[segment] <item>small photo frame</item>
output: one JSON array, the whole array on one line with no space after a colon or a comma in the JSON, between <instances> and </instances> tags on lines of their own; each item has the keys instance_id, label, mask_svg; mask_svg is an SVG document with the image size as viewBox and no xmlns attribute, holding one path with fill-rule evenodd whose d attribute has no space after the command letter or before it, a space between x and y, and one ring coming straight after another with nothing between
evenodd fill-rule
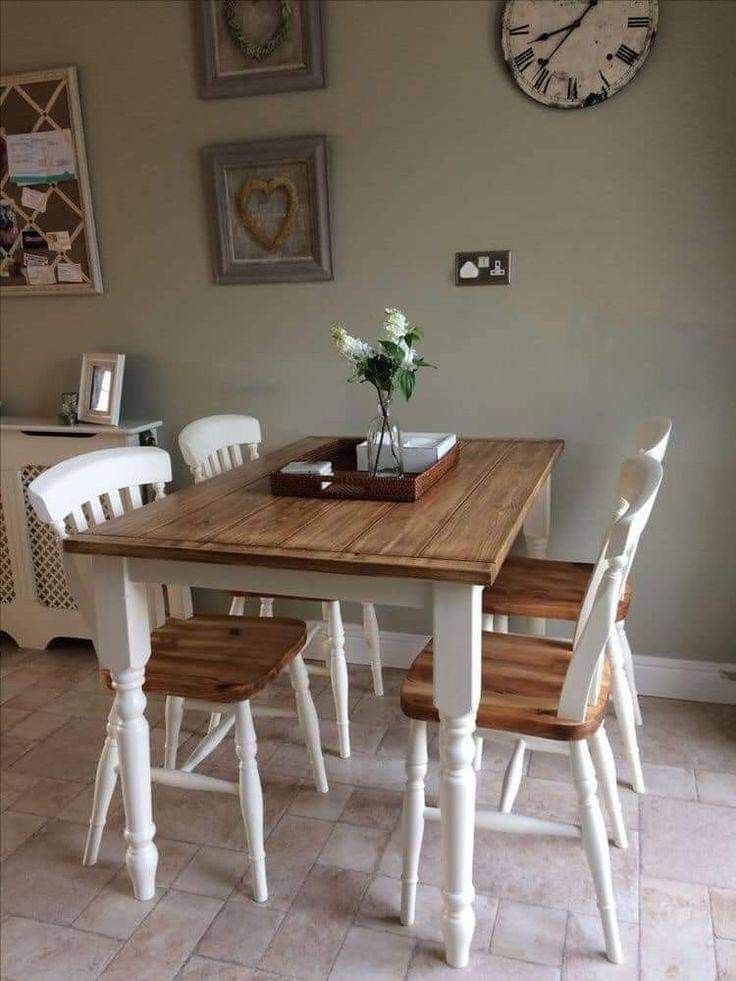
<instances>
[{"instance_id":1,"label":"small photo frame","mask_svg":"<svg viewBox=\"0 0 736 981\"><path fill-rule=\"evenodd\" d=\"M219 284L296 282L333 279L328 185L326 138L322 136L272 139L214 146L204 149L204 158L211 195L212 224L215 244L215 277Z\"/></svg>"},{"instance_id":2,"label":"small photo frame","mask_svg":"<svg viewBox=\"0 0 736 981\"><path fill-rule=\"evenodd\" d=\"M80 383L78 415L79 421L114 426L119 423L125 354L94 353L83 355Z\"/></svg>"},{"instance_id":3,"label":"small photo frame","mask_svg":"<svg viewBox=\"0 0 736 981\"><path fill-rule=\"evenodd\" d=\"M194 0L200 63L199 94L201 98L237 97L325 87L325 81L320 0Z\"/></svg>"}]
</instances>

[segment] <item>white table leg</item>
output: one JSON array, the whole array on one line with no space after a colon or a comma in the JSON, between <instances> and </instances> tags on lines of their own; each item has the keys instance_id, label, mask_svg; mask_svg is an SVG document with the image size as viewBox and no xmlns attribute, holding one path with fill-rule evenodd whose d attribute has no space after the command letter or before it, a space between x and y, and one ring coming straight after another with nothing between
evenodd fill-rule
<instances>
[{"instance_id":1,"label":"white table leg","mask_svg":"<svg viewBox=\"0 0 736 981\"><path fill-rule=\"evenodd\" d=\"M475 752L474 735L481 680L481 587L452 583L437 583L434 587L434 702L440 713L440 756L441 760L440 799L443 865L443 929L447 962L454 967L467 967L475 922L474 910L473 863L476 776L473 767Z\"/></svg>"},{"instance_id":2,"label":"white table leg","mask_svg":"<svg viewBox=\"0 0 736 981\"><path fill-rule=\"evenodd\" d=\"M126 559L105 556L92 559L96 624L96 649L99 662L110 670L116 692L117 733L120 773L126 821L125 838L127 843L126 862L136 898L142 901L154 898L158 854L154 841L155 827L152 818L149 729L144 713L146 700L142 690L145 664L150 656L150 640L146 585L129 580Z\"/></svg>"},{"instance_id":3,"label":"white table leg","mask_svg":"<svg viewBox=\"0 0 736 981\"><path fill-rule=\"evenodd\" d=\"M551 516L551 478L547 477L543 485L540 489L524 522L524 535L527 554L531 557L541 559L546 557L549 537ZM528 633L534 635L544 635L546 631L546 622L544 618L529 617L528 622Z\"/></svg>"}]
</instances>

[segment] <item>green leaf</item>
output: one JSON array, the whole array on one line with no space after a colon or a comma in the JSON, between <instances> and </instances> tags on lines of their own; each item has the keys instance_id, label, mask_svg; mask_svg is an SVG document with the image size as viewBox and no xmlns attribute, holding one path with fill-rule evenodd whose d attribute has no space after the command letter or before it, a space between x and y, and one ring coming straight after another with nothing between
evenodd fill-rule
<instances>
[{"instance_id":1,"label":"green leaf","mask_svg":"<svg viewBox=\"0 0 736 981\"><path fill-rule=\"evenodd\" d=\"M401 369L398 373L398 383L404 397L407 401L411 398L414 390L415 380L415 375L413 371L405 369Z\"/></svg>"}]
</instances>

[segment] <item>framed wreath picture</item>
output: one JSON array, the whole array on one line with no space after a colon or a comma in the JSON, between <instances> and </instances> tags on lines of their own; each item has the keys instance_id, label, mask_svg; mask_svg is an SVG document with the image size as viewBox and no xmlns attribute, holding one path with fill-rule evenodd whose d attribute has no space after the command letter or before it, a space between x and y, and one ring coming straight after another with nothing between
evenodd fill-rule
<instances>
[{"instance_id":1,"label":"framed wreath picture","mask_svg":"<svg viewBox=\"0 0 736 981\"><path fill-rule=\"evenodd\" d=\"M196 0L195 9L200 57L199 95L203 98L233 97L325 87L320 0Z\"/></svg>"},{"instance_id":2,"label":"framed wreath picture","mask_svg":"<svg viewBox=\"0 0 736 981\"><path fill-rule=\"evenodd\" d=\"M215 239L215 274L217 282L223 284L328 280L333 279L328 190L326 140L324 136L273 139L214 146L203 150L216 221L212 223Z\"/></svg>"}]
</instances>

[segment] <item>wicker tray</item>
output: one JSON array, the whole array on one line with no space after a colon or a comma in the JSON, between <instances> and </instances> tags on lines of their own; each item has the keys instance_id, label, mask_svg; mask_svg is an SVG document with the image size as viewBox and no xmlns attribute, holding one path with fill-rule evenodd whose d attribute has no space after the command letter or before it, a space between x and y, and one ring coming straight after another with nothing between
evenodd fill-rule
<instances>
[{"instance_id":1,"label":"wicker tray","mask_svg":"<svg viewBox=\"0 0 736 981\"><path fill-rule=\"evenodd\" d=\"M457 444L436 463L423 472L396 477L386 476L374 477L367 472L356 470L356 446L363 438L344 438L329 440L304 457L305 460L330 460L333 465L333 475L285 474L278 470L270 473L271 490L274 495L331 499L377 500L404 502L415 502L446 474L456 466L460 455Z\"/></svg>"}]
</instances>

